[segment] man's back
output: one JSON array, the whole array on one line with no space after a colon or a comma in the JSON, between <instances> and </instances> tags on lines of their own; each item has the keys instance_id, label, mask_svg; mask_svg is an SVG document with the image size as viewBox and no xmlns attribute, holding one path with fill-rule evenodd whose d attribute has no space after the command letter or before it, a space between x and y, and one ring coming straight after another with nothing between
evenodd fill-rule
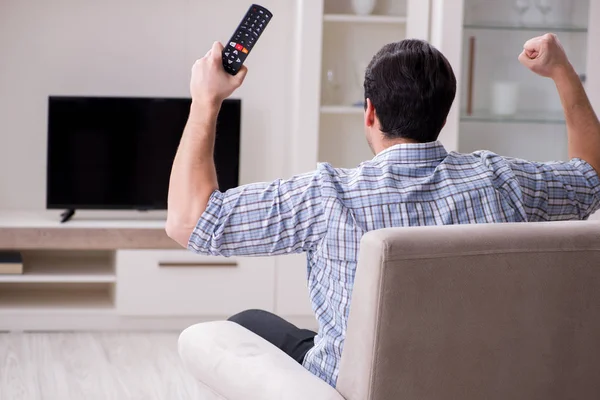
<instances>
[{"instance_id":1,"label":"man's back","mask_svg":"<svg viewBox=\"0 0 600 400\"><path fill-rule=\"evenodd\" d=\"M315 194L321 195L325 227L320 239L308 254L308 278L311 299L320 327L314 348L308 352L303 365L335 387L343 345L361 237L368 231L390 227L577 219L584 219L598 207L600 183L593 169L585 162L578 160L566 163L534 163L501 157L491 152L479 152L472 154L447 153L438 141L421 144L402 144L390 147L355 169L336 169L327 164L320 165L316 178L312 181ZM305 216L317 223L318 218Z\"/></svg>"}]
</instances>

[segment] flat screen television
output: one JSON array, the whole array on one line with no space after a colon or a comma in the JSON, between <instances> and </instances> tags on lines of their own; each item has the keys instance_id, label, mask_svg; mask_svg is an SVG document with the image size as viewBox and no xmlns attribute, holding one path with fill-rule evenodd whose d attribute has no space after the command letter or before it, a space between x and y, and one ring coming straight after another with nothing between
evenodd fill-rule
<instances>
[{"instance_id":1,"label":"flat screen television","mask_svg":"<svg viewBox=\"0 0 600 400\"><path fill-rule=\"evenodd\" d=\"M71 97L50 96L48 107L48 127L46 208L51 209L73 209L106 210L128 209L141 210L164 210L167 206L168 187L172 164L189 114L191 99L183 98ZM238 186L240 139L241 100L229 99L223 103L218 118L214 156L217 172L219 189L223 191Z\"/></svg>"}]
</instances>

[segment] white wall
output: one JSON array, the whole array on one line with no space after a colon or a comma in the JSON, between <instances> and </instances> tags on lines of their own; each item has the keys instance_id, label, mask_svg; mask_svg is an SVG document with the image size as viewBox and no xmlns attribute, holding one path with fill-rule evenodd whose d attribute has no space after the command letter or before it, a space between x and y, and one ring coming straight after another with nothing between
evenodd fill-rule
<instances>
[{"instance_id":1,"label":"white wall","mask_svg":"<svg viewBox=\"0 0 600 400\"><path fill-rule=\"evenodd\" d=\"M0 0L0 209L24 209L41 210L45 208L46 140L47 95L188 96L189 70L196 59L203 56L215 40L226 42L251 3L240 0L214 1L204 0ZM262 4L274 12L274 18L247 61L249 72L245 84L234 96L243 98L241 183L278 178L286 173L285 161L290 150L286 146L291 104L291 73L284 63L292 54L291 37L294 31L294 2L289 0L262 0Z\"/></svg>"}]
</instances>

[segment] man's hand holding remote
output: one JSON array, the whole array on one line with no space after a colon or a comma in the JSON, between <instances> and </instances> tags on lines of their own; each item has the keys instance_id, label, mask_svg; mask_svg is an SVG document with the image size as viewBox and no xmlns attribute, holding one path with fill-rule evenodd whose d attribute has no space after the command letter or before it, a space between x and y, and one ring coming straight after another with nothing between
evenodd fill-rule
<instances>
[{"instance_id":1,"label":"man's hand holding remote","mask_svg":"<svg viewBox=\"0 0 600 400\"><path fill-rule=\"evenodd\" d=\"M534 72L544 77L548 77L554 80L562 103L566 121L568 136L569 157L582 159L591 165L600 174L600 123L591 105L579 76L569 61L565 52L556 35L552 34L545 35L531 39L524 44L524 48L519 57L520 62Z\"/></svg>"},{"instance_id":2,"label":"man's hand holding remote","mask_svg":"<svg viewBox=\"0 0 600 400\"><path fill-rule=\"evenodd\" d=\"M190 90L193 102L203 107L211 107L218 106L236 90L243 82L247 72L247 67L243 65L235 76L229 74L223 69L222 60L222 52L223 48L222 44L215 41L211 48L204 57L196 61L192 68L192 73L190 86Z\"/></svg>"}]
</instances>

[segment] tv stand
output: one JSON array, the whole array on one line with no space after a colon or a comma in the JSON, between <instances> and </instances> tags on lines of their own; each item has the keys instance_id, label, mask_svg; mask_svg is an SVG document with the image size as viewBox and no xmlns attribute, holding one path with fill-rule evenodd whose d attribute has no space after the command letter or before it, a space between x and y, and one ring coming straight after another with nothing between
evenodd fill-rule
<instances>
[{"instance_id":1,"label":"tv stand","mask_svg":"<svg viewBox=\"0 0 600 400\"><path fill-rule=\"evenodd\" d=\"M61 223L64 223L70 220L74 215L76 211L75 209L66 209L61 215Z\"/></svg>"},{"instance_id":2,"label":"tv stand","mask_svg":"<svg viewBox=\"0 0 600 400\"><path fill-rule=\"evenodd\" d=\"M66 224L61 224L58 215L66 209L34 211L0 210L0 250L21 252L23 262L23 274L0 275L0 331L30 332L67 331L180 331L195 323L211 320L223 320L242 309L260 308L280 315L296 325L315 330L316 326L303 277L307 261L300 255L276 263L276 257L242 257L203 256L183 248L165 234L166 219L108 219L96 217L86 210ZM0 361L3 356L3 342L0 334ZM0 365L0 380L4 375Z\"/></svg>"}]
</instances>

